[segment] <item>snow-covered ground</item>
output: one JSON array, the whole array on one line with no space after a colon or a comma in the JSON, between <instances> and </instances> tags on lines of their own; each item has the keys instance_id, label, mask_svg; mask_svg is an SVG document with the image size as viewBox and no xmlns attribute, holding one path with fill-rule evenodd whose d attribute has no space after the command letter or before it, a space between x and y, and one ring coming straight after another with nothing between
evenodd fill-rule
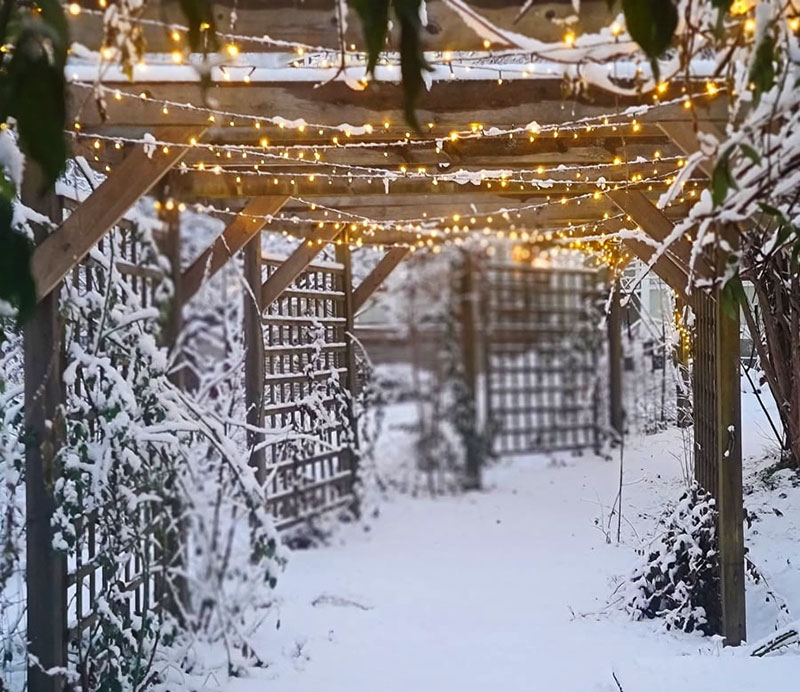
<instances>
[{"instance_id":1,"label":"snow-covered ground","mask_svg":"<svg viewBox=\"0 0 800 692\"><path fill-rule=\"evenodd\" d=\"M723 650L713 638L663 631L657 621L632 622L613 601L614 590L640 559L634 550L648 541L664 508L682 492L681 432L672 430L628 441L625 452L622 541L616 544L616 523L608 532L609 510L617 493L619 465L590 455L527 458L501 462L488 471L484 493L434 498L394 494L380 502L380 515L366 526L350 525L337 530L330 546L294 553L278 588L280 628L263 627L254 643L269 667L223 685L232 692L345 692L600 691L649 692L693 690L729 692L792 689L800 669L799 649L768 658L750 658L745 650ZM748 584L750 642L770 634L776 626L800 617L800 491L783 472L773 479L779 487L767 490L758 478L769 443L769 428L752 394L744 394L747 507L755 516L746 536L752 558L766 576L769 588L785 602L790 614L783 613L763 585ZM412 442L401 426L415 416L413 404L390 406L378 454L380 468L395 467L413 454Z\"/></svg>"}]
</instances>

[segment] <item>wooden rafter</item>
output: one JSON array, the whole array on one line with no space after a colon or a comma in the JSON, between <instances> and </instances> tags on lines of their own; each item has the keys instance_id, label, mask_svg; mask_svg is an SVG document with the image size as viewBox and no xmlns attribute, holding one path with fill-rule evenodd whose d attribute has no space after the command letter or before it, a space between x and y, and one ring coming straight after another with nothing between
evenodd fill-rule
<instances>
[{"instance_id":1,"label":"wooden rafter","mask_svg":"<svg viewBox=\"0 0 800 692\"><path fill-rule=\"evenodd\" d=\"M382 284L397 266L409 255L410 249L402 247L399 247L388 250L371 272L359 285L355 290L353 296L353 307L356 312L362 308L367 301Z\"/></svg>"},{"instance_id":2,"label":"wooden rafter","mask_svg":"<svg viewBox=\"0 0 800 692\"><path fill-rule=\"evenodd\" d=\"M159 150L148 155L140 146L132 152L119 164L99 187L51 234L36 248L32 260L32 273L35 280L38 300L49 294L76 264L81 261L96 243L118 222L129 208L142 196L148 192L186 153L186 149L178 147L171 148L165 153ZM188 142L191 136L199 137L204 130L195 126L181 129L181 141ZM160 134L156 131L156 141Z\"/></svg>"},{"instance_id":3,"label":"wooden rafter","mask_svg":"<svg viewBox=\"0 0 800 692\"><path fill-rule=\"evenodd\" d=\"M322 242L305 241L288 257L262 285L262 310L268 308L273 301L277 299L280 295L311 263L314 259L325 247L325 243L334 240L343 230L332 227L320 229L316 239Z\"/></svg>"},{"instance_id":4,"label":"wooden rafter","mask_svg":"<svg viewBox=\"0 0 800 692\"><path fill-rule=\"evenodd\" d=\"M276 104L280 104L279 114L288 120L300 120L324 127L322 134L314 127L283 135L310 145L331 142L336 135L339 142L396 142L404 139L408 128L402 108L403 94L401 85L374 81L366 91L354 91L341 80L319 86L316 81L260 81L254 78L249 82L216 82L208 88L207 98L216 102L219 111L238 115L229 119L218 116L210 134L213 141L235 143L235 138L254 138L251 118L263 118L265 113L275 113ZM451 130L468 131L474 123L499 128L525 128L534 112L538 122L556 126L585 118L602 118L619 108L642 105L639 96L620 97L598 89L564 107L561 78L526 80L523 90L508 84L498 85L497 79L438 81L422 94L417 112L420 122L434 125L412 139L440 140L449 137ZM146 74L138 75L137 83L154 101L127 97L119 101L108 99L108 122L101 120L93 110L85 107L70 113L70 117L79 118L84 132L122 132L132 135L157 125L209 124L209 114L201 109L170 107L168 116L163 115L162 99L173 103L200 103L201 89L199 83L149 80ZM671 103L642 114L638 119L640 130L635 132L628 126L606 133L611 141L663 134L654 124L673 120L684 121L692 117L684 108ZM709 100L699 96L694 99L695 110L704 120L722 122L727 121L727 106L722 99ZM371 125L371 132L348 137L341 123L351 123L357 126ZM72 104L85 104L88 86L72 85ZM113 82L105 79L106 88L130 92L130 84L125 81ZM524 131L518 139L528 142ZM256 142L265 135L263 127Z\"/></svg>"},{"instance_id":5,"label":"wooden rafter","mask_svg":"<svg viewBox=\"0 0 800 692\"><path fill-rule=\"evenodd\" d=\"M192 298L204 282L213 276L256 235L267 225L267 217L278 212L289 198L285 196L254 197L206 250L183 273L183 297L184 303Z\"/></svg>"}]
</instances>

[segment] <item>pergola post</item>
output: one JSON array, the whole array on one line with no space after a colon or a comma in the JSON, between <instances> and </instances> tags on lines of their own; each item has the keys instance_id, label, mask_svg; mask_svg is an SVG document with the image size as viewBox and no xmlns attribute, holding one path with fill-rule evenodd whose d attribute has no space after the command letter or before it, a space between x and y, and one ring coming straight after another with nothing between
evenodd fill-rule
<instances>
[{"instance_id":1,"label":"pergola post","mask_svg":"<svg viewBox=\"0 0 800 692\"><path fill-rule=\"evenodd\" d=\"M336 259L344 268L342 279L344 298L342 310L345 319L344 330L344 365L347 370L346 386L351 396L348 412L351 428L353 449L348 450L349 465L354 483L358 474L358 458L356 450L359 444L358 433L358 422L355 415L354 403L359 389L354 337L354 326L355 315L352 282L352 255L349 244L345 242L335 247ZM351 508L356 517L360 516L360 507L357 498Z\"/></svg>"},{"instance_id":2,"label":"pergola post","mask_svg":"<svg viewBox=\"0 0 800 692\"><path fill-rule=\"evenodd\" d=\"M721 289L718 285L711 293L696 291L687 295L684 290L688 277L680 264L687 261L687 246L677 243L672 246L675 253L668 263L664 263L660 275L695 311L695 334L693 380L693 393L695 477L700 485L716 499L718 513L718 536L720 560L722 628L726 644L738 646L746 637L745 604L741 428L739 316L730 314L724 308ZM672 230L672 224L648 199L638 192L614 191L607 195L651 236L662 243ZM719 275L725 259L709 257L700 257L695 267L701 276ZM646 262L652 251L638 249Z\"/></svg>"},{"instance_id":3,"label":"pergola post","mask_svg":"<svg viewBox=\"0 0 800 692\"><path fill-rule=\"evenodd\" d=\"M38 662L29 664L27 682L28 692L59 692L64 689L64 677L59 673L48 674L44 671L66 666L66 565L64 557L54 549L52 521L54 506L53 489L59 474L56 457L63 439L64 417L63 357L62 330L58 311L60 281L51 290L42 296L24 330L24 380L26 523L26 590L28 654ZM22 198L27 206L47 216L57 225L61 220L61 208L53 189L42 192L44 180L37 165L28 160L23 183ZM46 229L34 223L35 240L39 246L47 235Z\"/></svg>"},{"instance_id":4,"label":"pergola post","mask_svg":"<svg viewBox=\"0 0 800 692\"><path fill-rule=\"evenodd\" d=\"M678 426L684 428L692 425L692 405L690 391L691 387L690 374L690 346L682 331L687 328L682 324L686 308L683 300L675 296L675 326L679 328L678 341L674 350L674 360L678 377L676 384L676 396L677 422Z\"/></svg>"},{"instance_id":5,"label":"pergola post","mask_svg":"<svg viewBox=\"0 0 800 692\"><path fill-rule=\"evenodd\" d=\"M177 204L169 195L169 185L161 185L160 216L166 227L165 234L160 243L161 253L170 261L170 277L173 284L173 292L163 327L163 342L170 356L169 380L177 387L183 389L186 383L185 370L181 365L180 340L183 324L183 297L182 284L180 212ZM184 576L186 542L182 504L172 494L168 507L173 527L168 533L163 557L165 564L173 574L170 587L163 591L164 606L179 622L183 622L183 613L189 602L188 582Z\"/></svg>"},{"instance_id":6,"label":"pergola post","mask_svg":"<svg viewBox=\"0 0 800 692\"><path fill-rule=\"evenodd\" d=\"M717 392L716 407L717 446L716 450L718 527L719 539L723 637L727 645L736 646L746 639L746 606L745 594L742 465L740 363L740 327L738 310L728 311L724 308L720 289L716 289L715 304L715 368Z\"/></svg>"},{"instance_id":7,"label":"pergola post","mask_svg":"<svg viewBox=\"0 0 800 692\"><path fill-rule=\"evenodd\" d=\"M460 275L458 284L459 292L461 352L464 378L464 383L470 403L473 407L477 407L478 377L478 341L479 335L477 327L477 288L475 284L475 263L470 251L464 251L462 255L463 259L460 269ZM483 461L482 454L475 444L467 444L466 453L464 488L468 490L479 490L482 486L482 469Z\"/></svg>"},{"instance_id":8,"label":"pergola post","mask_svg":"<svg viewBox=\"0 0 800 692\"><path fill-rule=\"evenodd\" d=\"M261 319L262 313L261 293L262 275L261 233L257 232L244 247L244 277L246 285L244 292L244 335L246 352L245 357L245 388L246 416L248 427L263 428L265 365L264 339ZM263 446L264 434L250 429L247 435L250 452L249 464L254 468L258 482L263 486L266 481L266 451Z\"/></svg>"},{"instance_id":9,"label":"pergola post","mask_svg":"<svg viewBox=\"0 0 800 692\"><path fill-rule=\"evenodd\" d=\"M607 324L608 336L608 365L609 381L608 385L609 397L609 423L611 432L614 436L614 443L619 444L624 436L623 381L622 317L621 288L619 278L613 279Z\"/></svg>"}]
</instances>

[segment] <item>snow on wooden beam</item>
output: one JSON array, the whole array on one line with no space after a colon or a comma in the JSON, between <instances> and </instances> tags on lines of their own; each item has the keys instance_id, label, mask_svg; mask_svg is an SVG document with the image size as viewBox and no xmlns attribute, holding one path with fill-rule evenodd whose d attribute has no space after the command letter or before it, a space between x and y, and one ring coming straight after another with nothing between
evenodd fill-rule
<instances>
[{"instance_id":1,"label":"snow on wooden beam","mask_svg":"<svg viewBox=\"0 0 800 692\"><path fill-rule=\"evenodd\" d=\"M107 99L108 118L103 122L87 99L93 80L70 86L74 108L69 116L79 119L84 130L99 129L109 132L124 127L152 128L157 125L203 124L217 127L218 141L223 142L226 129L253 125L252 119L264 120L271 113L284 119L283 134L295 130L294 122L306 124L301 134L319 138L318 125L328 129L321 134L328 142L337 134L342 142L386 141L387 137L402 140L407 132L411 138L446 139L452 130L470 131L473 123L486 128L525 128L533 122L543 126L561 125L594 116L593 126L601 126L604 115L614 118L627 107L637 107L636 117L642 126L659 122L691 120L693 114L677 104L666 104L652 109L638 97L623 97L594 89L587 98L577 97L567 105L563 98L561 79L511 80L508 76L501 85L494 79L464 81L456 80L436 82L420 96L417 114L425 132L416 134L409 130L403 111L403 90L398 83L374 82L364 91L355 91L341 81L319 85L323 75L309 81L295 81L298 72L286 67L272 81L258 81L254 74L248 82L215 82L204 92L201 84L190 81L160 81L151 78L160 73L154 69L137 77L137 86L133 93L127 79L116 82L104 79L104 87L110 90ZM727 107L723 99L711 100L697 95L693 112L704 120L727 121ZM208 113L199 108L182 108L174 104L201 104L210 102L219 111L211 123ZM635 135L634 128L620 126L616 132L609 127L608 136ZM111 96L116 89L134 95L118 101ZM161 100L169 101L168 115L163 113ZM268 126L265 120L259 137ZM631 123L634 115L632 111L627 118ZM190 67L186 75L196 75ZM145 93L146 99L134 97Z\"/></svg>"},{"instance_id":2,"label":"snow on wooden beam","mask_svg":"<svg viewBox=\"0 0 800 692\"><path fill-rule=\"evenodd\" d=\"M176 146L165 153L160 150L147 154L142 146L129 154L85 201L79 205L65 221L36 248L32 260L32 273L35 281L38 301L49 294L76 264L80 262L97 242L122 218L124 214L138 199L149 191L185 154L187 150ZM191 136L199 137L205 129L195 126L183 128L179 131L180 141L188 142Z\"/></svg>"},{"instance_id":3,"label":"snow on wooden beam","mask_svg":"<svg viewBox=\"0 0 800 692\"><path fill-rule=\"evenodd\" d=\"M618 208L627 214L635 224L658 243L666 242L674 230L674 224L654 203L638 190L625 189L606 192L607 196L616 204ZM667 253L687 276L691 266L692 244L685 236L671 242ZM709 278L714 276L716 272L705 257L699 257L693 267L694 273L700 278Z\"/></svg>"},{"instance_id":4,"label":"snow on wooden beam","mask_svg":"<svg viewBox=\"0 0 800 692\"><path fill-rule=\"evenodd\" d=\"M307 173L303 174L276 176L265 174L240 174L232 172L187 171L174 178L173 189L184 198L227 198L278 195L307 198L312 197L384 195L387 200L394 194L429 195L462 195L471 197L485 195L517 196L523 198L588 195L598 190L597 183L582 181L563 181L560 188L546 182L537 187L528 182L503 182L499 179L486 178L481 182L479 173L475 172L473 177L463 182L412 176L361 178L336 178L326 179L315 176L313 169L306 169ZM636 185L646 189L647 181Z\"/></svg>"},{"instance_id":5,"label":"snow on wooden beam","mask_svg":"<svg viewBox=\"0 0 800 692\"><path fill-rule=\"evenodd\" d=\"M410 249L402 247L390 249L381 259L366 278L363 280L355 290L353 296L353 308L356 312L362 308L367 301L383 283L394 270L410 253Z\"/></svg>"},{"instance_id":6,"label":"snow on wooden beam","mask_svg":"<svg viewBox=\"0 0 800 692\"><path fill-rule=\"evenodd\" d=\"M332 241L338 236L341 230L333 227L328 227L319 230L315 240L322 242L305 241L288 257L262 285L262 310L268 308L273 301L277 299L284 290L311 264L314 259L325 247L325 243Z\"/></svg>"},{"instance_id":7,"label":"snow on wooden beam","mask_svg":"<svg viewBox=\"0 0 800 692\"><path fill-rule=\"evenodd\" d=\"M256 235L267 225L267 217L278 212L289 199L285 196L254 197L206 250L199 256L183 274L183 302L190 300L205 282L213 276Z\"/></svg>"}]
</instances>

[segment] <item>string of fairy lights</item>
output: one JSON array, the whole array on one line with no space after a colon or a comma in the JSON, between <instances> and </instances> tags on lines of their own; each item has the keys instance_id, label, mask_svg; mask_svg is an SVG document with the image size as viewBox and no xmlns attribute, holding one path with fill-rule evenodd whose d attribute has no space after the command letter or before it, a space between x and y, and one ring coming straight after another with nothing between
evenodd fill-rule
<instances>
[{"instance_id":1,"label":"string of fairy lights","mask_svg":"<svg viewBox=\"0 0 800 692\"><path fill-rule=\"evenodd\" d=\"M280 39L264 34L259 36L231 31L215 30L215 38L224 44L224 52L230 57L238 57L243 44L290 49L297 57L292 66L300 66L302 59L315 54L323 56L322 67L335 66L341 62L342 54L354 64L365 65L368 58L367 53L351 42L335 47L319 45L293 40ZM535 59L565 62L570 62L559 57L566 48L575 48L577 36L572 29L567 28L561 42L539 46L535 50L504 47L498 50L490 39L483 39L482 46L484 50L494 49L494 54L501 58L523 57L532 63ZM615 21L610 28L610 37L598 37L592 43L593 50L615 46L626 53L631 52L635 43L623 36L624 32L622 25ZM142 25L160 29L166 33L174 44L179 44L190 29L182 24L141 16L137 21ZM468 63L476 60L476 56L448 50L441 50L425 56L429 63L436 64ZM98 0L99 9L87 8L75 2L64 5L68 15L74 18L83 14L102 17L107 6L107 0ZM387 51L379 60L381 66L399 67L400 58L399 53ZM171 51L172 62L181 63L185 54L178 46ZM211 26L201 26L202 31L209 31Z\"/></svg>"},{"instance_id":2,"label":"string of fairy lights","mask_svg":"<svg viewBox=\"0 0 800 692\"><path fill-rule=\"evenodd\" d=\"M636 51L636 45L627 34L623 25L614 20L605 34L595 34L589 43L580 40L575 31L567 25L561 40L548 44L537 44L535 48L497 48L490 39L484 38L482 44L484 51L491 51L495 59L507 61L499 65L486 64L486 56L448 50L434 51L426 56L426 60L433 65L461 66L468 70L477 62L482 70L495 70L498 74L498 81L502 84L502 72L509 67L508 60L524 60L526 65L521 76L526 77L536 72L537 60L573 65L594 55L593 51L601 50L608 59L608 48L615 47L619 56L629 57ZM265 34L258 35L216 30L214 38L224 45L223 52L230 60L239 57L243 45L266 46L291 50L297 57L290 63L291 67L311 66L324 68L340 66L366 66L368 55L351 42L334 47L311 44L294 40L278 39ZM173 45L169 53L172 64L181 64L187 59L187 52L182 46L183 38L189 31L188 27L160 19L140 17L136 20L140 25L159 28L169 37ZM734 0L729 9L730 16L741 17L741 29L745 36L752 38L756 32L756 22L754 16L747 16L756 4L751 0ZM74 1L64 5L69 17L76 18L82 15L103 16L107 6L107 0L98 0L98 9L87 8ZM387 51L380 58L378 65L400 71L399 54ZM791 30L797 32L800 28L800 16L787 17ZM112 48L107 47L109 54L102 57L109 62L115 58ZM208 32L212 27L201 24L201 31Z\"/></svg>"},{"instance_id":3,"label":"string of fairy lights","mask_svg":"<svg viewBox=\"0 0 800 692\"><path fill-rule=\"evenodd\" d=\"M554 185L597 182L602 178L607 182L619 182L607 179L601 174L610 170L653 167L653 174L660 172L656 166L675 163L679 169L685 165L686 159L683 155L664 156L657 147L650 159L642 156L627 160L617 155L609 162L570 165L564 164L546 166L542 164L532 167L471 170L461 167L451 171L433 173L425 166L409 166L402 163L396 170L345 163L298 159L289 162L332 171L313 172L283 171L279 169L262 167L287 161L288 157L271 154L246 145L213 145L195 141L188 143L145 137L130 137L85 133L80 138L89 140L94 160L100 162L99 152L105 143L120 151L124 144L154 147L166 155L172 149L191 149L206 150L221 161L208 163L202 160L189 165L182 161L180 169L219 174L234 172L237 176L248 175L295 179L299 177L309 181L333 179L362 180L387 184L405 179L429 181L434 186L442 182L455 182L461 184L488 184L496 180L502 189L513 183L519 184L523 190L525 184L540 188L550 187ZM544 178L539 176L554 173L563 175L574 173L574 178ZM634 182L643 178L643 172L631 173L629 181ZM599 177L592 179L588 172L597 172ZM107 172L112 168L108 163Z\"/></svg>"},{"instance_id":4,"label":"string of fairy lights","mask_svg":"<svg viewBox=\"0 0 800 692\"><path fill-rule=\"evenodd\" d=\"M658 108L677 105L691 112L699 99L713 99L726 88L719 80L705 80L703 91L680 85L680 95L670 98L671 84L664 80L652 91L653 102L611 113L592 115L544 125L534 123L503 128L476 122L455 129L432 122L424 123L422 134L403 130L402 125L385 120L361 125L317 123L275 115L267 116L154 96L147 88L135 92L68 76L73 87L88 90L86 95L116 103L135 101L157 110L158 119L165 124L175 122L174 112L188 113L199 126L222 128L253 129L255 133L246 137L259 144L208 143L194 136L186 143L152 136L120 137L85 130L80 114L72 124L72 134L90 150L93 160L102 165L104 148L122 149L127 145L148 147L154 156L176 148L197 149L178 165L179 171L228 176L238 185L246 179L266 179L283 192L288 182L294 202L305 205L318 219L281 212L263 220L290 225L333 226L344 231L333 242L309 236L307 243L350 243L352 247L362 247L366 237L371 247L431 248L435 253L448 244L462 244L474 235L484 241L506 239L527 244L554 243L572 250L589 250L606 264L623 261L626 257L613 233L584 237L589 228L596 234L606 220L626 217L604 211L602 219L531 232L521 223L523 213L541 211L553 205L580 205L604 199L606 190L633 187L650 191L674 184L687 159L655 149L650 157L613 155L610 161L578 165L491 168L480 170L450 167L449 160L430 166L388 163L382 166L325 160L331 152L378 148L387 160L392 149L433 146L437 155L447 156L447 144L466 140L527 138L532 144L545 138L576 140L613 134L621 138L626 152L625 136L655 132L645 118ZM490 211L428 215L412 218L375 219L305 199L303 191L342 182L381 186L388 195L392 186L407 180L431 185L431 192L442 183L458 183L468 190L493 190L501 194L532 189L547 196L543 201ZM367 57L353 45L347 46L343 57L333 48L218 30L217 37L225 43L221 59L236 64L246 43L291 49L297 57L285 68L302 67L335 67L343 60L356 64ZM577 36L568 28L562 42L540 51L504 50L491 53L501 61L494 65L487 64L485 55L443 51L431 58L433 64L498 70L498 84L503 84L503 71L515 77L543 76L536 60L548 60L548 52L575 46ZM143 17L139 22L164 29L174 46L165 64L184 65L190 57L185 46L186 26ZM682 180L682 191L669 205L681 204L697 196L702 180ZM102 15L107 0L98 0L98 10L71 3L66 6L69 16ZM372 241L388 230L410 235L409 242L388 244ZM253 71L229 75L220 62L224 80L249 84ZM242 213L206 205L195 206L211 214L236 216ZM394 66L397 56L388 54L380 64ZM616 26L611 43L619 39L623 27ZM111 63L117 56L101 54L101 62ZM585 185L595 185L594 191L575 193ZM110 173L113 164L106 161L103 168ZM302 171L286 170L290 165L302 167ZM501 229L492 224L502 218ZM520 68L526 56L530 64ZM157 61L165 57L148 56Z\"/></svg>"}]
</instances>

